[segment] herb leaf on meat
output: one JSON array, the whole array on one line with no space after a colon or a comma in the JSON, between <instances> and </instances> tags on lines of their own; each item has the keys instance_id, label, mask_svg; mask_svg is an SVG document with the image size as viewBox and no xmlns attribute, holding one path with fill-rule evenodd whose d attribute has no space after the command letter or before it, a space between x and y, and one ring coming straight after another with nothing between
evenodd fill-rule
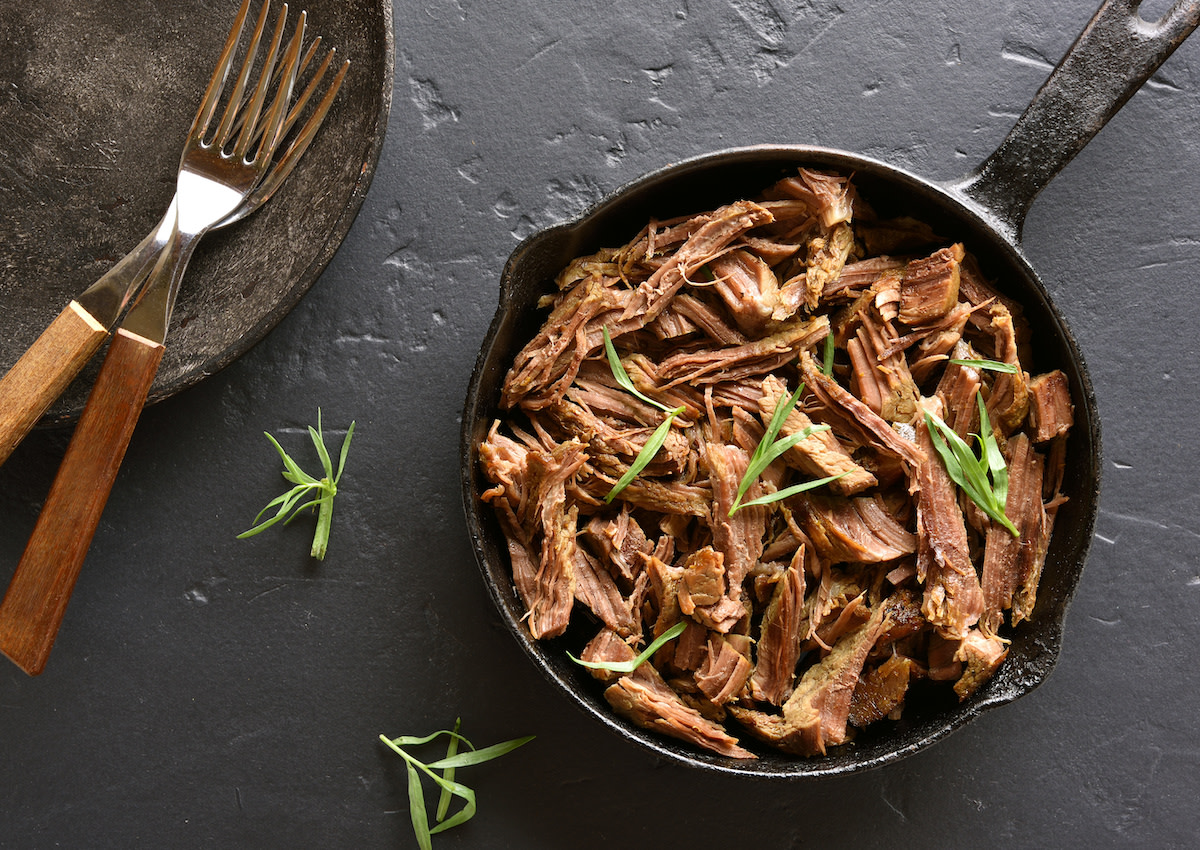
<instances>
[{"instance_id":1,"label":"herb leaf on meat","mask_svg":"<svg viewBox=\"0 0 1200 850\"><path fill-rule=\"evenodd\" d=\"M821 372L827 376L832 376L835 348L835 339L832 331L825 336L822 367Z\"/></svg>"},{"instance_id":2,"label":"herb leaf on meat","mask_svg":"<svg viewBox=\"0 0 1200 850\"><path fill-rule=\"evenodd\" d=\"M952 358L947 361L950 364L972 367L1010 374L1016 374L1018 370L1017 364L1008 363L986 359L964 359Z\"/></svg>"},{"instance_id":3,"label":"herb leaf on meat","mask_svg":"<svg viewBox=\"0 0 1200 850\"><path fill-rule=\"evenodd\" d=\"M650 644L635 658L629 661L619 662L591 662L582 660L569 652L566 653L574 662L585 667L623 673L631 673L669 641L681 635L686 629L687 621L680 621L672 626Z\"/></svg>"},{"instance_id":4,"label":"herb leaf on meat","mask_svg":"<svg viewBox=\"0 0 1200 850\"><path fill-rule=\"evenodd\" d=\"M303 510L314 507L318 514L311 551L311 557L323 560L327 550L332 518L333 502L344 467L356 422L351 423L342 444L336 471L324 442L320 409L318 409L318 424L316 428L308 425L308 431L316 449L325 474L320 480L303 471L271 434L263 432L279 454L284 464L283 477L295 486L271 501L256 515L254 527L236 536L240 540L255 535L281 521L286 525ZM279 508L273 517L260 523L259 519L275 506ZM306 497L311 497L308 502L300 503Z\"/></svg>"},{"instance_id":5,"label":"herb leaf on meat","mask_svg":"<svg viewBox=\"0 0 1200 850\"><path fill-rule=\"evenodd\" d=\"M1014 536L1019 536L1019 532L1005 513L1008 485L1007 467L994 436L982 398L977 394L981 424L979 437L980 453L978 457L967 443L940 418L925 412L925 419L931 441L942 460L949 476L989 517L1003 526Z\"/></svg>"},{"instance_id":6,"label":"herb leaf on meat","mask_svg":"<svg viewBox=\"0 0 1200 850\"><path fill-rule=\"evenodd\" d=\"M462 722L458 719L453 730L440 730L424 737L405 736L390 738L381 734L380 740L404 759L407 767L410 817L421 850L431 850L433 835L464 823L474 816L477 808L475 791L454 780L456 769L486 762L499 757L533 740L534 736L528 736L477 749L464 737L457 732ZM426 764L404 749L429 743L442 736L450 738L446 757ZM421 779L422 773L430 777L441 790L438 808L435 814L437 825L430 829ZM463 808L447 819L450 797L457 797L464 801ZM457 748L460 743L469 748L467 752L459 753Z\"/></svg>"},{"instance_id":7,"label":"herb leaf on meat","mask_svg":"<svg viewBox=\"0 0 1200 850\"><path fill-rule=\"evenodd\" d=\"M604 498L605 503L610 503L650 462L666 440L675 418L684 412L685 408L681 406L673 409L646 396L635 387L623 366L612 342L608 329L602 329L607 359L614 378L621 387L643 401L667 413L667 416L651 435L628 469Z\"/></svg>"},{"instance_id":8,"label":"herb leaf on meat","mask_svg":"<svg viewBox=\"0 0 1200 850\"><path fill-rule=\"evenodd\" d=\"M773 461L803 440L815 433L830 430L828 425L809 425L797 433L778 439L778 434L787 418L794 408L805 386L802 382L795 392L786 398L781 396L763 436L751 457L728 514L732 516L739 508L754 504L765 504L787 496L775 494L742 504L742 499L750 487ZM798 490L790 487L788 495L825 484L841 475L809 483Z\"/></svg>"}]
</instances>

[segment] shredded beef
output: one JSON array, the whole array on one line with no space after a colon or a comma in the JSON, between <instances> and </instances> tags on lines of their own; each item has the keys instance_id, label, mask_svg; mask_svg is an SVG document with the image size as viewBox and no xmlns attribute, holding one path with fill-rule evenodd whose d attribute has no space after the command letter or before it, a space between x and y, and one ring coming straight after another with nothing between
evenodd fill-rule
<instances>
[{"instance_id":1,"label":"shredded beef","mask_svg":"<svg viewBox=\"0 0 1200 850\"><path fill-rule=\"evenodd\" d=\"M738 736L803 757L818 757L851 740L856 730L900 719L912 688L949 689L969 700L1003 665L1011 632L1032 615L1061 492L1073 412L1070 383L1060 370L1029 374L1033 338L1020 306L985 276L965 246L942 241L922 221L878 218L844 175L803 168L751 199L665 221L650 221L628 244L577 258L561 271L540 303L546 322L514 359L499 398L503 413L477 449L490 486L480 497L495 510L530 635L577 651L576 633L596 634L579 655L592 663L627 663L655 639L682 623L682 633L632 672L590 669L612 710L633 723L729 758L755 758ZM924 420L929 411L979 454L980 400L1007 467L1005 514L1019 533L990 518L956 483ZM613 493L667 417L673 411L660 447L619 493ZM746 475L753 458L769 449L768 439L797 441ZM604 346L605 329L635 394L615 375ZM803 384L796 405L776 420L776 410Z\"/></svg>"}]
</instances>

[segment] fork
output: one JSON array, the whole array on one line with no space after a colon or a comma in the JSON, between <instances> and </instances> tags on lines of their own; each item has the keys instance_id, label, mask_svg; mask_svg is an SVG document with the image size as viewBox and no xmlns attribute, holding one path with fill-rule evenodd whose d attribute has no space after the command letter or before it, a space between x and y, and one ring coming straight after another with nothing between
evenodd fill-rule
<instances>
[{"instance_id":1,"label":"fork","mask_svg":"<svg viewBox=\"0 0 1200 850\"><path fill-rule=\"evenodd\" d=\"M131 251L98 280L70 302L0 380L0 466L100 347L123 310L145 281L158 257L166 246L177 216L175 198L156 227ZM271 169L236 211L212 227L226 227L256 210L272 196L306 150L338 90L350 63L344 62L311 115L284 154L276 158ZM330 49L289 111L280 134L287 136L320 86L336 55L336 49ZM239 30L249 10L249 0L244 0L226 47L236 46ZM301 60L298 73L303 75L317 53L322 38L316 37ZM242 128L246 115L241 102L233 132ZM279 83L278 68L272 83ZM254 136L261 135L261 125Z\"/></svg>"},{"instance_id":2,"label":"fork","mask_svg":"<svg viewBox=\"0 0 1200 850\"><path fill-rule=\"evenodd\" d=\"M303 12L281 62L278 87L271 105L263 111L286 23L287 5L282 8L256 87L247 95L247 87L266 22L269 0L260 11L241 69L216 130L209 134L246 20L249 0L244 1L190 130L180 162L174 207L161 252L140 295L114 334L108 352L29 541L0 607L0 650L31 676L43 669L92 538L160 362L170 316L181 279L198 240L217 224L240 218L269 198L291 171L322 122L349 64L344 62L314 112L272 169L272 158L284 132L306 20ZM158 240L163 227L147 239ZM315 89L311 83L303 98Z\"/></svg>"}]
</instances>

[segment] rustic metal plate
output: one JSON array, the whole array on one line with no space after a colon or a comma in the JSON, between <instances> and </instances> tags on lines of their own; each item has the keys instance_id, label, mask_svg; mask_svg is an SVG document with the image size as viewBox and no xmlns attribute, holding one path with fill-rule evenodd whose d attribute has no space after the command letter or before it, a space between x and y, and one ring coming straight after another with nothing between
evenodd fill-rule
<instances>
[{"instance_id":1,"label":"rustic metal plate","mask_svg":"<svg viewBox=\"0 0 1200 850\"><path fill-rule=\"evenodd\" d=\"M200 4L79 0L66 5L45 0L0 0L0 169L0 373L9 369L61 309L129 250L156 224L170 201L184 137L237 9L237 0ZM333 256L360 208L378 160L391 100L393 56L391 4L383 0L311 0L291 6L291 16L308 11L308 33L352 62L350 71L325 124L294 173L272 201L243 222L208 236L198 248L181 289L160 372L149 397L152 404L214 373L252 347L294 307ZM80 413L102 357L97 356L43 420L43 424L71 420Z\"/></svg>"}]
</instances>

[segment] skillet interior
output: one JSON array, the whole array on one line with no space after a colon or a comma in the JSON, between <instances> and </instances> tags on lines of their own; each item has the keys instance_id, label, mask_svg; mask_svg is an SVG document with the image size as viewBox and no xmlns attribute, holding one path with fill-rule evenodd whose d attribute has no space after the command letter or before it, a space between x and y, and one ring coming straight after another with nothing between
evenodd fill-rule
<instances>
[{"instance_id":1,"label":"skillet interior","mask_svg":"<svg viewBox=\"0 0 1200 850\"><path fill-rule=\"evenodd\" d=\"M698 767L758 777L803 777L856 772L894 761L940 739L987 708L1015 700L1040 684L1052 669L1060 650L1062 621L1086 560L1099 497L1100 443L1095 401L1087 371L1073 338L1019 248L988 226L986 213L930 182L867 158L831 150L798 146L740 148L711 154L651 173L600 203L577 221L539 233L517 247L503 272L498 310L484 341L468 391L462 429L462 486L468 525L485 581L505 621L539 668L580 706L615 731L660 755ZM925 221L948 240L962 241L1000 291L1020 301L1031 325L1036 358L1030 372L1059 368L1070 378L1076 423L1069 440L1064 492L1070 499L1059 511L1045 565L1033 619L1005 636L1013 639L1008 658L995 677L963 704L946 688L909 694L902 721L878 723L824 758L803 760L741 742L761 756L757 761L735 760L703 753L635 727L615 716L603 699L601 686L565 656L564 649L577 651L595 632L575 620L565 636L542 644L532 640L521 620L525 610L513 587L504 538L491 512L478 498L488 484L479 469L476 448L497 415L500 386L516 352L536 333L546 315L535 308L538 297L551 289L554 275L574 257L626 242L647 220L706 210L739 198L750 197L802 164L853 173L858 192L884 216L906 214Z\"/></svg>"}]
</instances>

